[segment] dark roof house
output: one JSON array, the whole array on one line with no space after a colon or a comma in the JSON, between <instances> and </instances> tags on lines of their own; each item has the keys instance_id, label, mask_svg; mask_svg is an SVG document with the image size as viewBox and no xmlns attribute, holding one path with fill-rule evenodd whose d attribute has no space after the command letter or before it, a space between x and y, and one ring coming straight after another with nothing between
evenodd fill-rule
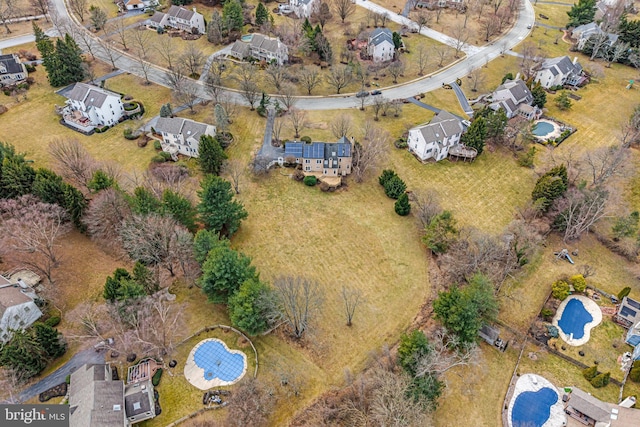
<instances>
[{"instance_id":1,"label":"dark roof house","mask_svg":"<svg viewBox=\"0 0 640 427\"><path fill-rule=\"evenodd\" d=\"M625 296L622 300L618 307L618 310L616 314L616 320L620 323L627 327L634 325L640 321L640 302L634 300L627 296Z\"/></svg>"},{"instance_id":2,"label":"dark roof house","mask_svg":"<svg viewBox=\"0 0 640 427\"><path fill-rule=\"evenodd\" d=\"M106 427L127 426L124 404L124 383L120 381L112 381L110 366L103 364L96 365L84 365L71 374L69 393L70 419L70 427Z\"/></svg>"}]
</instances>

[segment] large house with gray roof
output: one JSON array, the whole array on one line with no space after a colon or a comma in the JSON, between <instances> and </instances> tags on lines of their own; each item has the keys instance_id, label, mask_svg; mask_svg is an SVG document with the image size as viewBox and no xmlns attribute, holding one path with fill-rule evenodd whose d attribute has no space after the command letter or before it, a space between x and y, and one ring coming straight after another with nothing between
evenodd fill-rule
<instances>
[{"instance_id":1,"label":"large house with gray roof","mask_svg":"<svg viewBox=\"0 0 640 427\"><path fill-rule=\"evenodd\" d=\"M572 426L580 426L584 425L588 426L607 427L631 427L638 426L638 421L640 418L640 410L632 408L625 400L619 404L607 403L576 387L565 388L571 391L562 397L565 407L565 412L569 417L567 425Z\"/></svg>"},{"instance_id":2,"label":"large house with gray roof","mask_svg":"<svg viewBox=\"0 0 640 427\"><path fill-rule=\"evenodd\" d=\"M449 154L450 148L460 145L460 139L465 129L461 119L444 110L440 110L430 122L410 129L408 135L408 149L422 161L431 159L438 161L445 159Z\"/></svg>"},{"instance_id":3,"label":"large house with gray roof","mask_svg":"<svg viewBox=\"0 0 640 427\"><path fill-rule=\"evenodd\" d=\"M295 14L299 18L309 18L315 12L319 9L320 0L289 0L289 10Z\"/></svg>"},{"instance_id":4,"label":"large house with gray roof","mask_svg":"<svg viewBox=\"0 0 640 427\"><path fill-rule=\"evenodd\" d=\"M195 8L191 10L181 7L172 5L166 13L156 12L151 18L146 21L146 24L154 28L159 28L170 27L188 32L194 34L205 34L206 28L203 15L197 12Z\"/></svg>"},{"instance_id":5,"label":"large house with gray roof","mask_svg":"<svg viewBox=\"0 0 640 427\"><path fill-rule=\"evenodd\" d=\"M568 56L546 59L543 63L541 67L537 72L534 79L535 83L540 83L541 86L547 89L565 84L575 86L579 85L585 81L582 68L575 57L572 62Z\"/></svg>"},{"instance_id":6,"label":"large house with gray roof","mask_svg":"<svg viewBox=\"0 0 640 427\"><path fill-rule=\"evenodd\" d=\"M288 142L285 147L284 160L289 163L294 163L302 166L302 170L306 173L313 174L318 174L329 177L336 176L345 176L351 173L352 169L352 143L345 137L343 137L335 143L321 142L306 143L304 142Z\"/></svg>"},{"instance_id":7,"label":"large house with gray roof","mask_svg":"<svg viewBox=\"0 0 640 427\"><path fill-rule=\"evenodd\" d=\"M528 120L537 119L542 113L539 108L532 106L533 102L533 96L523 80L517 77L513 80L507 80L494 91L490 96L490 102L489 107L495 111L497 111L502 108L509 119L517 115L521 116Z\"/></svg>"},{"instance_id":8,"label":"large house with gray roof","mask_svg":"<svg viewBox=\"0 0 640 427\"><path fill-rule=\"evenodd\" d=\"M115 93L96 86L83 83L75 83L71 90L67 91L65 95L67 97L66 106L63 110L63 120L69 125L84 132L89 132L98 127L116 125L125 114L124 108L120 94Z\"/></svg>"},{"instance_id":9,"label":"large house with gray roof","mask_svg":"<svg viewBox=\"0 0 640 427\"><path fill-rule=\"evenodd\" d=\"M392 33L388 28L376 28L369 36L367 46L367 55L375 62L381 62L390 61L394 58L395 50Z\"/></svg>"},{"instance_id":10,"label":"large house with gray roof","mask_svg":"<svg viewBox=\"0 0 640 427\"><path fill-rule=\"evenodd\" d=\"M70 418L70 427L128 427L136 423L156 417L156 409L153 385L149 379L125 385L124 381L113 379L111 366L105 364L88 364L82 366L72 373L70 377L69 394Z\"/></svg>"},{"instance_id":11,"label":"large house with gray roof","mask_svg":"<svg viewBox=\"0 0 640 427\"><path fill-rule=\"evenodd\" d=\"M178 154L190 157L199 157L199 146L200 138L204 135L215 136L216 130L215 126L182 118L170 118L160 117L154 127L156 133L162 135L162 141L161 143L163 151L168 152L176 159Z\"/></svg>"},{"instance_id":12,"label":"large house with gray roof","mask_svg":"<svg viewBox=\"0 0 640 427\"><path fill-rule=\"evenodd\" d=\"M228 54L240 60L245 60L249 58L254 58L258 60L263 60L267 62L275 61L279 66L288 61L288 47L278 39L255 33L251 37L251 40L247 42L242 40L235 41Z\"/></svg>"},{"instance_id":13,"label":"large house with gray roof","mask_svg":"<svg viewBox=\"0 0 640 427\"><path fill-rule=\"evenodd\" d=\"M604 44L610 47L616 43L619 37L617 34L610 33L603 30L600 25L599 25L594 22L581 25L573 29L571 33L572 38L576 40L576 46L579 51L583 50L590 38L595 36L606 38Z\"/></svg>"},{"instance_id":14,"label":"large house with gray roof","mask_svg":"<svg viewBox=\"0 0 640 427\"><path fill-rule=\"evenodd\" d=\"M26 329L39 319L42 315L42 313L34 301L36 297L35 291L20 279L14 282L7 279L3 276L0 276L0 343L7 343L12 337L14 331Z\"/></svg>"},{"instance_id":15,"label":"large house with gray roof","mask_svg":"<svg viewBox=\"0 0 640 427\"><path fill-rule=\"evenodd\" d=\"M25 66L16 54L7 54L5 55L0 55L0 87L5 86L9 86L23 81L29 76Z\"/></svg>"}]
</instances>

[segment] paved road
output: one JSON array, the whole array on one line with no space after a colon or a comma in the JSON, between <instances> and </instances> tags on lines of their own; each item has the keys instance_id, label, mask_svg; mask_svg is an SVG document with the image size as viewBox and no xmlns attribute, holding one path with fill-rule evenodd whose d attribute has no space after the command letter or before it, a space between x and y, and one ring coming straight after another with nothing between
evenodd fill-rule
<instances>
[{"instance_id":1,"label":"paved road","mask_svg":"<svg viewBox=\"0 0 640 427\"><path fill-rule=\"evenodd\" d=\"M33 398L48 389L64 382L67 376L85 364L97 364L104 363L104 352L97 352L93 349L88 349L77 353L65 364L51 374L14 396L11 403L21 403ZM9 401L4 402L8 403Z\"/></svg>"},{"instance_id":2,"label":"paved road","mask_svg":"<svg viewBox=\"0 0 640 427\"><path fill-rule=\"evenodd\" d=\"M382 89L383 96L389 99L400 99L439 89L443 83L449 83L477 68L498 57L501 53L514 47L525 39L530 31L526 25L533 25L535 21L534 8L528 0L522 0L523 4L520 9L518 19L508 33L495 43L481 47L466 45L461 49L467 53L467 57L442 71L430 77L426 77L391 88ZM297 108L309 110L326 110L354 108L359 107L359 100L352 94L322 97L299 97L296 104ZM124 54L116 62L117 67L138 76L142 75L137 59L130 55ZM370 9L374 9L380 13L388 12L391 19L404 25L416 25L411 21L366 0L356 0L357 4ZM149 81L166 87L165 77L165 70L152 64L148 72ZM225 90L223 95L232 102L244 105L249 105L239 92L231 90ZM448 43L452 43L452 38L429 29L422 29L422 34ZM60 17L70 19L63 0L53 0L52 5ZM204 99L210 99L202 84L195 81L191 83L197 86L199 96ZM96 57L108 63L108 59L98 46L98 42L94 40L96 47Z\"/></svg>"},{"instance_id":3,"label":"paved road","mask_svg":"<svg viewBox=\"0 0 640 427\"><path fill-rule=\"evenodd\" d=\"M28 35L19 36L0 40L0 50L33 42L35 41L35 36L32 34L26 34ZM50 36L54 37L57 33L54 29L50 29L44 32Z\"/></svg>"}]
</instances>

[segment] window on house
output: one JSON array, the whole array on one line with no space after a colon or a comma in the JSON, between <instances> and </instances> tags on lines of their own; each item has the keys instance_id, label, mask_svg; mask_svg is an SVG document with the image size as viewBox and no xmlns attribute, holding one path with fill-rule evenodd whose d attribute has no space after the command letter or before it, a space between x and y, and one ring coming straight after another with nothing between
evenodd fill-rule
<instances>
[{"instance_id":1,"label":"window on house","mask_svg":"<svg viewBox=\"0 0 640 427\"><path fill-rule=\"evenodd\" d=\"M31 311L29 310L31 309L27 306L28 307L24 307L24 311L27 312Z\"/></svg>"},{"instance_id":2,"label":"window on house","mask_svg":"<svg viewBox=\"0 0 640 427\"><path fill-rule=\"evenodd\" d=\"M19 323L19 327L20 325L21 327L25 325L25 323L22 319Z\"/></svg>"},{"instance_id":3,"label":"window on house","mask_svg":"<svg viewBox=\"0 0 640 427\"><path fill-rule=\"evenodd\" d=\"M19 320L19 315L15 314L17 315L14 315L14 320L17 321Z\"/></svg>"},{"instance_id":4,"label":"window on house","mask_svg":"<svg viewBox=\"0 0 640 427\"><path fill-rule=\"evenodd\" d=\"M309 164L310 163L310 159L306 159L305 162L305 163Z\"/></svg>"}]
</instances>

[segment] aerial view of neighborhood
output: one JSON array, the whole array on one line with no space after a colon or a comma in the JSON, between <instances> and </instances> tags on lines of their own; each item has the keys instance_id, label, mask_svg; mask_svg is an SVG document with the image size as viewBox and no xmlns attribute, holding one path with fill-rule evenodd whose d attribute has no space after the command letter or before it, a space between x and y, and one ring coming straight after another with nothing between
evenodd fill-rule
<instances>
[{"instance_id":1,"label":"aerial view of neighborhood","mask_svg":"<svg viewBox=\"0 0 640 427\"><path fill-rule=\"evenodd\" d=\"M323 427L640 427L640 177L640 0L0 0L0 427Z\"/></svg>"}]
</instances>

